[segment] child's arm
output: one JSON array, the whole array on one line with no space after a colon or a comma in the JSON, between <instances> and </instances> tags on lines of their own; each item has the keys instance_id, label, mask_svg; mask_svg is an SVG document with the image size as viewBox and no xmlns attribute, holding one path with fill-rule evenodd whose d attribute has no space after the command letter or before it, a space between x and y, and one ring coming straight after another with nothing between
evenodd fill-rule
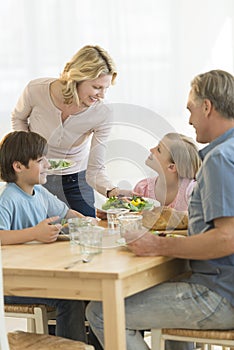
<instances>
[{"instance_id":1,"label":"child's arm","mask_svg":"<svg viewBox=\"0 0 234 350\"><path fill-rule=\"evenodd\" d=\"M61 227L59 224L55 225L50 223L58 219L57 216L46 219L42 221L38 224L36 226L19 230L0 230L0 238L2 245L18 244L25 243L36 240L37 241L45 243L50 243L56 241Z\"/></svg>"},{"instance_id":2,"label":"child's arm","mask_svg":"<svg viewBox=\"0 0 234 350\"><path fill-rule=\"evenodd\" d=\"M66 217L65 218L67 219L75 217L81 217L79 218L84 217L85 217L85 216L77 211L70 209L67 211Z\"/></svg>"},{"instance_id":3,"label":"child's arm","mask_svg":"<svg viewBox=\"0 0 234 350\"><path fill-rule=\"evenodd\" d=\"M67 213L65 218L67 219L75 217L81 217L79 218L85 217L89 218L88 216L84 216L84 215L74 210L70 209L69 209ZM93 225L97 225L100 220L99 218L92 218L92 223Z\"/></svg>"}]
</instances>

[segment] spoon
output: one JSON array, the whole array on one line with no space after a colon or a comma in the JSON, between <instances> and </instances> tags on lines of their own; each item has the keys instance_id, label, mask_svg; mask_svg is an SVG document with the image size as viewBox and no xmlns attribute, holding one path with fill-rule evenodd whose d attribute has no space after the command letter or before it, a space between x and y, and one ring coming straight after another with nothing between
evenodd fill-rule
<instances>
[{"instance_id":1,"label":"spoon","mask_svg":"<svg viewBox=\"0 0 234 350\"><path fill-rule=\"evenodd\" d=\"M69 269L73 268L76 264L80 262L87 263L91 261L93 257L92 255L84 255L83 257L79 259L74 261L68 265L63 268L67 270L68 269Z\"/></svg>"},{"instance_id":2,"label":"spoon","mask_svg":"<svg viewBox=\"0 0 234 350\"><path fill-rule=\"evenodd\" d=\"M85 255L82 259L82 261L83 263L87 263L91 261L93 258L93 256L91 255Z\"/></svg>"}]
</instances>

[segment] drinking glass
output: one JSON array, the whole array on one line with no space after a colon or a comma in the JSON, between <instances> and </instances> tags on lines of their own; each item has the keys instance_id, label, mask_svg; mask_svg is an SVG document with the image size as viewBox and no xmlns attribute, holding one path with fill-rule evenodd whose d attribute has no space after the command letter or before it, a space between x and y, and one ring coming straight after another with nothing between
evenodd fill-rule
<instances>
[{"instance_id":1,"label":"drinking glass","mask_svg":"<svg viewBox=\"0 0 234 350\"><path fill-rule=\"evenodd\" d=\"M92 218L84 217L80 218L76 217L74 218L72 218L68 219L69 232L70 242L73 245L78 245L79 243L79 228L89 226L91 226L92 220Z\"/></svg>"},{"instance_id":2,"label":"drinking glass","mask_svg":"<svg viewBox=\"0 0 234 350\"><path fill-rule=\"evenodd\" d=\"M108 231L111 234L119 233L119 225L120 227L119 221L118 219L120 215L123 215L129 212L129 210L128 209L120 208L113 208L115 209L111 209L107 210Z\"/></svg>"},{"instance_id":3,"label":"drinking glass","mask_svg":"<svg viewBox=\"0 0 234 350\"><path fill-rule=\"evenodd\" d=\"M102 240L103 232L104 228L97 226L81 226L83 227L79 227L79 236L80 252L82 256L87 255L85 256L89 255L98 254L102 252Z\"/></svg>"},{"instance_id":4,"label":"drinking glass","mask_svg":"<svg viewBox=\"0 0 234 350\"><path fill-rule=\"evenodd\" d=\"M141 230L142 228L142 215L134 214L125 214L127 215L119 216L118 220L120 224L120 236L122 237L126 236L125 235L128 231L133 232L133 231L136 232Z\"/></svg>"}]
</instances>

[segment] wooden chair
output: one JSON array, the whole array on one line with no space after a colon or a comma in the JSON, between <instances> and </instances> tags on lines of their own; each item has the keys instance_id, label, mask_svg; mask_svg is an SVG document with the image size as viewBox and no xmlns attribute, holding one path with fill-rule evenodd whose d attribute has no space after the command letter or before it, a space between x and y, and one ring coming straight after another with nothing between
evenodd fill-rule
<instances>
[{"instance_id":1,"label":"wooden chair","mask_svg":"<svg viewBox=\"0 0 234 350\"><path fill-rule=\"evenodd\" d=\"M5 317L23 318L27 319L27 331L33 333L44 334L48 334L48 321L52 319L56 318L56 308L45 305L35 304L5 304L4 308L5 310Z\"/></svg>"},{"instance_id":2,"label":"wooden chair","mask_svg":"<svg viewBox=\"0 0 234 350\"><path fill-rule=\"evenodd\" d=\"M0 349L3 350L53 350L89 350L94 350L93 346L85 344L85 343L64 338L50 335L46 334L37 334L18 331L19 332L12 332L7 335L5 323L4 305L3 298L3 286L2 269L1 246L0 247Z\"/></svg>"},{"instance_id":3,"label":"wooden chair","mask_svg":"<svg viewBox=\"0 0 234 350\"><path fill-rule=\"evenodd\" d=\"M56 350L94 350L93 346L85 344L85 343L64 338L50 335L40 334L26 333L21 331L17 332L8 333L8 338L10 349L11 350Z\"/></svg>"},{"instance_id":4,"label":"wooden chair","mask_svg":"<svg viewBox=\"0 0 234 350\"><path fill-rule=\"evenodd\" d=\"M152 350L165 350L165 341L169 340L191 342L207 345L208 349L212 349L213 345L217 345L222 346L222 349L231 348L234 350L234 329L230 330L204 330L182 329L169 329L165 328L165 329L151 329L152 343Z\"/></svg>"}]
</instances>

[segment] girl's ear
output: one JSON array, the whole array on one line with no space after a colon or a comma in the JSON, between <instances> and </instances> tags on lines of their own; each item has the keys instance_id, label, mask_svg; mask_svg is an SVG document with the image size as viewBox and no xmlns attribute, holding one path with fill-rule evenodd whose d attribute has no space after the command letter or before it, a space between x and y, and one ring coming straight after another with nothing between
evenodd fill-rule
<instances>
[{"instance_id":1,"label":"girl's ear","mask_svg":"<svg viewBox=\"0 0 234 350\"><path fill-rule=\"evenodd\" d=\"M177 169L175 164L174 163L170 163L168 166L168 169L169 171L174 173L177 172Z\"/></svg>"},{"instance_id":2,"label":"girl's ear","mask_svg":"<svg viewBox=\"0 0 234 350\"><path fill-rule=\"evenodd\" d=\"M16 173L20 173L22 171L22 167L23 167L22 163L21 163L18 161L14 161L12 165L14 170Z\"/></svg>"}]
</instances>

